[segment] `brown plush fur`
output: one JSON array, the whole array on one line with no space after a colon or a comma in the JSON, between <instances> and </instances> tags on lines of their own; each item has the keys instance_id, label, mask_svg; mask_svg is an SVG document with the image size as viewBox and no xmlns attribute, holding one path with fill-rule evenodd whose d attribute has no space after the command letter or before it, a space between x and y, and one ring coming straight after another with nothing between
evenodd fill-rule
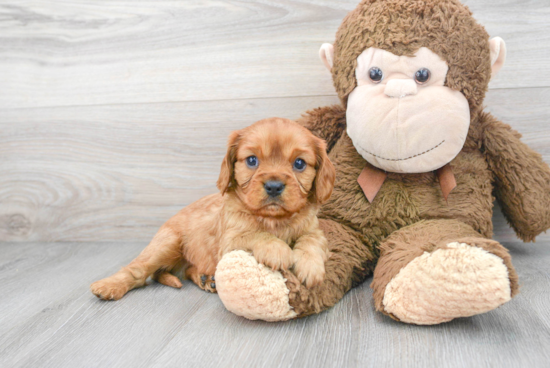
<instances>
[{"instance_id":1,"label":"brown plush fur","mask_svg":"<svg viewBox=\"0 0 550 368\"><path fill-rule=\"evenodd\" d=\"M331 149L329 155L338 171L333 195L320 211L320 226L324 230L333 256L326 262L326 277L322 284L310 290L304 288L291 272L283 272L290 292L290 304L300 317L319 312L334 305L349 289L376 271L372 286L377 308L383 311L382 296L389 281L409 261L425 250L443 247L450 241L458 241L482 248L500 257L507 267L513 296L517 293L517 277L507 252L499 243L488 239L492 236L492 209L495 195L506 217L520 238L532 242L538 234L550 227L550 170L540 156L519 140L520 135L481 109L491 72L488 36L483 27L477 24L466 7L454 0L365 0L345 18L336 36L334 63L332 70L334 83L343 105L320 108L309 112L299 122L323 139ZM458 185L445 202L436 176L433 172L418 174L400 174L390 173L374 201L369 203L357 182L360 173L367 163L356 150L345 131L345 108L348 94L356 87L355 70L357 56L368 47L377 47L399 55L411 55L422 46L427 47L448 62L449 70L445 85L464 94L470 104L471 122L467 140L462 150L450 164ZM407 255L398 255L401 250Z\"/></svg>"},{"instance_id":2,"label":"brown plush fur","mask_svg":"<svg viewBox=\"0 0 550 368\"><path fill-rule=\"evenodd\" d=\"M301 126L289 120L272 118L260 121L249 127L231 134L227 154L222 165L218 185L221 192L206 197L186 207L164 224L144 251L132 262L111 277L93 283L90 290L101 299L117 300L130 290L144 285L149 276L166 285L179 288L183 284L170 272L186 266L186 276L203 289L215 292L215 281L213 277L219 257L232 250L250 250L258 261L274 269L286 270L293 266L296 276L310 288L318 284L324 279L324 263L328 256L326 239L320 229L316 215L320 204L327 200L332 192L335 173L334 168L327 156L325 143ZM272 197L267 195L264 184L272 179L284 183L285 187L280 196ZM302 172L293 169L293 163L299 157L308 164ZM248 156L256 156L259 162L256 168L247 167L245 161Z\"/></svg>"},{"instance_id":3,"label":"brown plush fur","mask_svg":"<svg viewBox=\"0 0 550 368\"><path fill-rule=\"evenodd\" d=\"M367 48L374 47L391 52L397 55L411 56L422 46L427 47L448 63L449 69L446 82L446 86L463 93L468 100L472 110L479 108L482 104L491 74L490 53L488 46L489 36L483 27L475 21L469 9L456 0L427 0L421 1L399 0L363 0L358 7L346 16L336 35L333 74L334 85L342 101L346 106L347 97L356 86L355 73L357 57Z\"/></svg>"},{"instance_id":4,"label":"brown plush fur","mask_svg":"<svg viewBox=\"0 0 550 368\"><path fill-rule=\"evenodd\" d=\"M346 111L344 107L339 105L333 105L330 109L324 108L318 108L308 112L308 113L297 120L297 122L310 130L315 135L319 137L325 137L327 144L327 151L330 152L346 127ZM314 121L314 125L310 123Z\"/></svg>"}]
</instances>

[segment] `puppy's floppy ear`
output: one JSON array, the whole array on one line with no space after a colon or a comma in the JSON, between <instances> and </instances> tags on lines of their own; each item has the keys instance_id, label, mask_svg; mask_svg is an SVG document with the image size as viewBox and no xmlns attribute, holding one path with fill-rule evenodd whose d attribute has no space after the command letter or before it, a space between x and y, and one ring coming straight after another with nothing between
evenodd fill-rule
<instances>
[{"instance_id":1,"label":"puppy's floppy ear","mask_svg":"<svg viewBox=\"0 0 550 368\"><path fill-rule=\"evenodd\" d=\"M314 186L316 201L321 204L327 201L330 197L333 190L335 178L335 169L326 152L326 143L321 139L315 137L316 141L315 143L317 159L317 171Z\"/></svg>"},{"instance_id":2,"label":"puppy's floppy ear","mask_svg":"<svg viewBox=\"0 0 550 368\"><path fill-rule=\"evenodd\" d=\"M235 131L230 134L228 141L228 146L226 155L222 163L219 177L217 183L218 188L222 194L226 193L230 187L235 187L236 185L234 174L234 165L237 159L237 150L241 136L241 131Z\"/></svg>"}]
</instances>

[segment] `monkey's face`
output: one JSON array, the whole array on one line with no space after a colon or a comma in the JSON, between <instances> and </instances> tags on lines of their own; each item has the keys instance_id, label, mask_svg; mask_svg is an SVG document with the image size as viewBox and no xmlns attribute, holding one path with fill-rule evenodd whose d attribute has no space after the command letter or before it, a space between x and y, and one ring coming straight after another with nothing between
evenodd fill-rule
<instances>
[{"instance_id":1,"label":"monkey's face","mask_svg":"<svg viewBox=\"0 0 550 368\"><path fill-rule=\"evenodd\" d=\"M401 173L416 173L432 171L443 166L455 158L462 148L466 139L470 122L470 111L468 102L463 94L444 85L448 69L447 63L427 48L422 47L415 53L415 57L397 56L387 51L375 48L368 48L358 57L356 72L357 86L348 97L347 116L347 132L358 152L371 164L386 171Z\"/></svg>"}]
</instances>

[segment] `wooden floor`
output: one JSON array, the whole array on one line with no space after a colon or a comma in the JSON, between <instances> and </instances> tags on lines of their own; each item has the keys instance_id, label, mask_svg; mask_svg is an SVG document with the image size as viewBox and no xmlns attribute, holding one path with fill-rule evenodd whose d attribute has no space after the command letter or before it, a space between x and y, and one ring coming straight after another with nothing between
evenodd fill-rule
<instances>
[{"instance_id":1,"label":"wooden floor","mask_svg":"<svg viewBox=\"0 0 550 368\"><path fill-rule=\"evenodd\" d=\"M536 244L520 244L497 210L494 237L509 247L523 287L518 297L492 313L427 328L402 324L375 313L368 282L350 292L337 306L323 314L285 323L250 322L226 312L216 295L206 294L187 282L181 291L155 285L133 292L117 303L100 302L87 290L90 283L111 273L134 257L168 218L193 201L216 190L215 185L228 133L271 115L297 119L306 110L338 102L330 76L317 57L321 43L332 42L341 20L360 0L49 0L4 0L0 2L0 367L150 367L155 366L230 367L292 366L301 367L549 367L550 358L550 234L540 236ZM500 36L507 42L507 62L491 84L485 102L488 110L523 134L523 140L550 161L550 1L535 0L464 0L492 36Z\"/></svg>"},{"instance_id":2,"label":"wooden floor","mask_svg":"<svg viewBox=\"0 0 550 368\"><path fill-rule=\"evenodd\" d=\"M118 302L100 301L88 291L88 284L116 270L135 256L146 243L137 242L97 243L4 243L0 245L0 367L296 367L547 367L550 360L550 246L549 242L533 244L508 243L521 283L521 294L494 312L430 327L414 326L396 322L374 311L370 280L350 292L332 309L319 315L282 323L271 323L245 320L226 311L216 294L206 293L188 281L181 290L155 284L133 291Z\"/></svg>"}]
</instances>

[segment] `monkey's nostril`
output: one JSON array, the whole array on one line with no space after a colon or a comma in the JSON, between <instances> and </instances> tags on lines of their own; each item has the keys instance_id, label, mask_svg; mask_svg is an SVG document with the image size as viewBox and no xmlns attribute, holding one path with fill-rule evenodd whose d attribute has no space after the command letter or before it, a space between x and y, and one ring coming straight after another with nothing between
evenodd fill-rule
<instances>
[{"instance_id":1,"label":"monkey's nostril","mask_svg":"<svg viewBox=\"0 0 550 368\"><path fill-rule=\"evenodd\" d=\"M281 195L285 187L285 186L282 182L278 181L269 181L264 184L264 188L266 192L269 196L274 197Z\"/></svg>"}]
</instances>

